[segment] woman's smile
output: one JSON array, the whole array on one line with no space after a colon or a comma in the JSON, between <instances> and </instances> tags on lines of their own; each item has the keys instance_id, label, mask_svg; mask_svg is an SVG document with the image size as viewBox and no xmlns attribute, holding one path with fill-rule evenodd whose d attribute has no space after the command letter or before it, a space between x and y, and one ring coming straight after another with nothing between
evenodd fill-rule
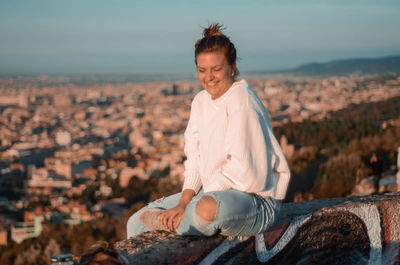
<instances>
[{"instance_id":1,"label":"woman's smile","mask_svg":"<svg viewBox=\"0 0 400 265\"><path fill-rule=\"evenodd\" d=\"M235 69L229 65L223 52L221 51L216 51L212 52L202 53L197 56L197 71L198 79L206 91L210 94L212 99L214 100L218 98L224 94L231 86L234 81L234 75Z\"/></svg>"}]
</instances>

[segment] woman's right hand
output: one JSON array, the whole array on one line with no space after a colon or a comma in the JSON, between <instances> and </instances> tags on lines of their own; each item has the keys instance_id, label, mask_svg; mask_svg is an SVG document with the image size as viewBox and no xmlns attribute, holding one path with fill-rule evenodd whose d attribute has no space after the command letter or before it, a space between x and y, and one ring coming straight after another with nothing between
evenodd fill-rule
<instances>
[{"instance_id":1,"label":"woman's right hand","mask_svg":"<svg viewBox=\"0 0 400 265\"><path fill-rule=\"evenodd\" d=\"M185 206L179 204L173 208L166 210L161 211L158 216L161 224L171 231L176 231L176 229L179 225L185 214Z\"/></svg>"},{"instance_id":2,"label":"woman's right hand","mask_svg":"<svg viewBox=\"0 0 400 265\"><path fill-rule=\"evenodd\" d=\"M179 225L185 214L186 207L190 202L195 194L194 190L190 189L185 189L183 191L178 205L170 209L161 211L160 212L158 216L161 224L171 231L175 231L176 233L176 230Z\"/></svg>"}]
</instances>

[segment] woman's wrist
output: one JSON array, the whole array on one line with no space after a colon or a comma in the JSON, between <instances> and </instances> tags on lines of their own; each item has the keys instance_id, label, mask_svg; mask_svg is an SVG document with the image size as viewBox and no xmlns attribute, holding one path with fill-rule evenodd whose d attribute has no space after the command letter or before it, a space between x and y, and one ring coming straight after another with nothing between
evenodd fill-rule
<instances>
[{"instance_id":1,"label":"woman's wrist","mask_svg":"<svg viewBox=\"0 0 400 265\"><path fill-rule=\"evenodd\" d=\"M186 209L186 206L189 204L182 203L178 203L177 207L176 205L177 208Z\"/></svg>"},{"instance_id":2,"label":"woman's wrist","mask_svg":"<svg viewBox=\"0 0 400 265\"><path fill-rule=\"evenodd\" d=\"M178 204L178 206L183 208L184 210L186 207L190 202L195 194L194 190L190 189L186 189L184 190L183 191L180 200Z\"/></svg>"}]
</instances>

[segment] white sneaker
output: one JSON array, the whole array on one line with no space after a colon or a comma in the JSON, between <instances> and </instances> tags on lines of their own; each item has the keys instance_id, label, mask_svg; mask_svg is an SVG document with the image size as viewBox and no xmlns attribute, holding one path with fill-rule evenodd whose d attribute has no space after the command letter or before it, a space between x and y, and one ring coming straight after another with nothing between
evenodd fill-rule
<instances>
[{"instance_id":1,"label":"white sneaker","mask_svg":"<svg viewBox=\"0 0 400 265\"><path fill-rule=\"evenodd\" d=\"M166 227L161 224L159 218L158 213L162 210L160 209L148 209L144 210L140 213L138 218L141 223L148 228L153 231L155 230L159 230L170 231Z\"/></svg>"}]
</instances>

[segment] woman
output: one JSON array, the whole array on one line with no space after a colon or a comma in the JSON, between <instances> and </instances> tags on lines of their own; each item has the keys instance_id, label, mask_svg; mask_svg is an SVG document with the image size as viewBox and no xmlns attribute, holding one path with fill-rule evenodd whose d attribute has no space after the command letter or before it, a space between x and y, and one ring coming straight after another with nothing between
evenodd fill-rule
<instances>
[{"instance_id":1,"label":"woman","mask_svg":"<svg viewBox=\"0 0 400 265\"><path fill-rule=\"evenodd\" d=\"M238 71L236 67L236 49L230 39L223 34L219 24L214 24L205 29L203 33L204 37L195 43L195 59L198 79L205 90L198 93L192 101L190 118L184 135L186 156L183 188L182 192L153 202L130 217L127 226L128 238L145 231L162 229L176 232L181 235L213 235L217 233L228 236L251 236L265 231L275 220L280 208L280 200L284 199L290 177L288 165L281 149L273 134L269 116L261 100L245 80L235 81Z\"/></svg>"}]
</instances>

